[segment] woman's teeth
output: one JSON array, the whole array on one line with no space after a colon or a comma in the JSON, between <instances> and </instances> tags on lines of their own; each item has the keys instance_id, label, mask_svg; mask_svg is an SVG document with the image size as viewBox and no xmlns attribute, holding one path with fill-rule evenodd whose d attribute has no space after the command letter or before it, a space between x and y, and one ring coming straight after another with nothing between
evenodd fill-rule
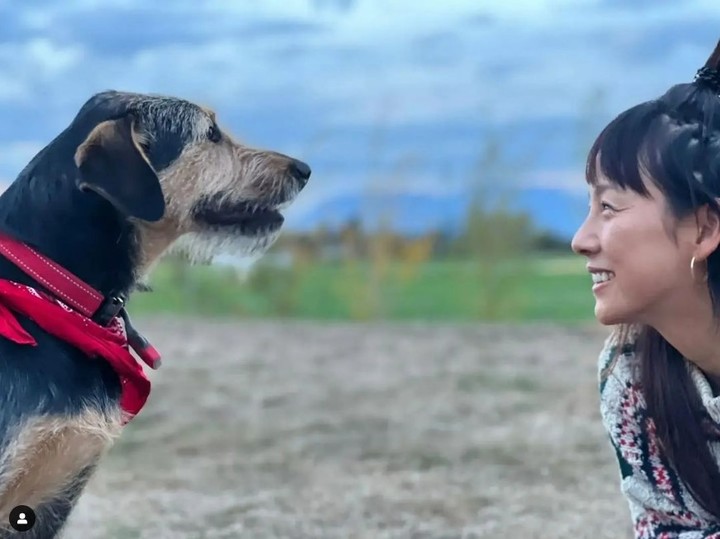
<instances>
[{"instance_id":1,"label":"woman's teeth","mask_svg":"<svg viewBox=\"0 0 720 539\"><path fill-rule=\"evenodd\" d=\"M605 282L611 280L615 275L611 272L600 272L596 273L592 273L592 282L595 284Z\"/></svg>"}]
</instances>

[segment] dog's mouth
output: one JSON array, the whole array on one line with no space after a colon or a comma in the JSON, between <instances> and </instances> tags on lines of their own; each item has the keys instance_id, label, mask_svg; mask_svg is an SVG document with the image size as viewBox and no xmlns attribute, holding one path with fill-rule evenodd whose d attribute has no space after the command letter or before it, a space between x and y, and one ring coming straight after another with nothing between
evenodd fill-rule
<instances>
[{"instance_id":1,"label":"dog's mouth","mask_svg":"<svg viewBox=\"0 0 720 539\"><path fill-rule=\"evenodd\" d=\"M183 252L196 262L210 263L214 257L221 253L243 256L265 252L279 236L279 231L284 222L282 211L292 203L292 197L286 196L276 198L233 200L224 193L208 196L198 201L191 212L193 226L174 244L174 250Z\"/></svg>"},{"instance_id":2,"label":"dog's mouth","mask_svg":"<svg viewBox=\"0 0 720 539\"><path fill-rule=\"evenodd\" d=\"M226 202L215 204L209 201L196 207L195 216L196 222L210 227L227 228L238 228L242 234L257 234L277 231L285 221L279 210L279 205L263 203L256 201Z\"/></svg>"}]
</instances>

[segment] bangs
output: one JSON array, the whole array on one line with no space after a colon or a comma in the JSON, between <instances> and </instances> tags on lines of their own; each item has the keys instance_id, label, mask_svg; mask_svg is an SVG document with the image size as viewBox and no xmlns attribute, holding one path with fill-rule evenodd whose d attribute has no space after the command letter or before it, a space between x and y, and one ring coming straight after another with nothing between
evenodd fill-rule
<instances>
[{"instance_id":1,"label":"bangs","mask_svg":"<svg viewBox=\"0 0 720 539\"><path fill-rule=\"evenodd\" d=\"M623 112L604 128L590 149L586 165L586 180L589 185L595 186L601 178L624 190L629 189L645 196L650 196L642 177L642 171L653 165L647 162L648 137L653 125L658 119L662 112L660 104L656 101L639 104ZM648 176L654 177L653 173Z\"/></svg>"}]
</instances>

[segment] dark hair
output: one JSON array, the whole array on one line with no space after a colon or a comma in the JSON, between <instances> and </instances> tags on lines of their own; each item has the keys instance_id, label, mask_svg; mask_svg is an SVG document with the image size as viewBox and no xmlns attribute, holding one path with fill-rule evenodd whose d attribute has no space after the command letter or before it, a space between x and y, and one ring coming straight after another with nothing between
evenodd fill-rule
<instances>
[{"instance_id":1,"label":"dark hair","mask_svg":"<svg viewBox=\"0 0 720 539\"><path fill-rule=\"evenodd\" d=\"M623 112L603 129L589 152L586 173L587 183L594 184L602 177L624 189L629 189L643 196L649 196L642 176L654 182L667 199L667 211L676 219L687 217L703 204L720 215L720 208L715 199L720 196L720 78L720 40L694 81L673 86L659 98L639 104ZM707 417L682 355L652 327L641 326L637 332L636 354L640 362L640 380L649 415L655 424L656 435L664 454L692 495L705 510L720 519L720 471L708 446ZM712 253L707 259L708 285L715 316L720 319L720 250Z\"/></svg>"}]
</instances>

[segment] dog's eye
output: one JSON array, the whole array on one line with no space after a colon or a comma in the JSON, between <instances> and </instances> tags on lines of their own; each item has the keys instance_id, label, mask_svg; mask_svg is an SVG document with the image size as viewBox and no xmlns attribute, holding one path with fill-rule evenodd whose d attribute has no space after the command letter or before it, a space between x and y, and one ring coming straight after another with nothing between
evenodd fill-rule
<instances>
[{"instance_id":1,"label":"dog's eye","mask_svg":"<svg viewBox=\"0 0 720 539\"><path fill-rule=\"evenodd\" d=\"M217 125L213 124L208 131L208 135L207 133L208 138L211 142L218 143L221 139L221 133Z\"/></svg>"}]
</instances>

